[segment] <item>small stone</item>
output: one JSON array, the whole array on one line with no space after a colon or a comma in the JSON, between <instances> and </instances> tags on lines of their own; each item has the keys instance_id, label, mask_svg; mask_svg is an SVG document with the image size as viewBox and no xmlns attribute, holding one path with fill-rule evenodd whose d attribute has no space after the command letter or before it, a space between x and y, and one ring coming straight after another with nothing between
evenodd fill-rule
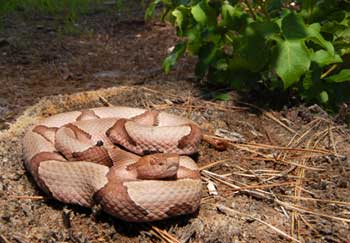
<instances>
[{"instance_id":1,"label":"small stone","mask_svg":"<svg viewBox=\"0 0 350 243\"><path fill-rule=\"evenodd\" d=\"M338 187L341 188L347 188L349 183L348 182L348 181L344 179L340 179L337 184L338 184Z\"/></svg>"}]
</instances>

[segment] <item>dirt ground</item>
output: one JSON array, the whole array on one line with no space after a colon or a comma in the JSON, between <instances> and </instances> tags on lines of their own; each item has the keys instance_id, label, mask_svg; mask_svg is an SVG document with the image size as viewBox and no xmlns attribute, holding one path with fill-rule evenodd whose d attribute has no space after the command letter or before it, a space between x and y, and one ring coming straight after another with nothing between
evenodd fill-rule
<instances>
[{"instance_id":1,"label":"dirt ground","mask_svg":"<svg viewBox=\"0 0 350 243\"><path fill-rule=\"evenodd\" d=\"M275 111L267 111L242 102L242 97L232 91L232 100L223 102L210 99L211 93L194 79L192 70L194 62L192 58L183 59L169 75L164 75L161 70L161 62L177 39L171 26L158 22L145 23L140 12L124 15L95 12L79 20L80 33L62 34L60 22L52 17L35 16L29 19L14 15L6 18L0 38L0 166L0 242L214 242L320 242L350 242L350 166L349 155L350 131L346 125L333 122L318 106L301 106ZM203 141L196 159L202 168L203 184L203 195L200 209L197 213L150 224L130 224L114 218L96 209L92 210L65 204L47 198L36 186L30 175L23 166L21 139L26 128L40 117L65 111L98 106L103 106L98 97L105 97L111 104L159 109L189 117L198 123L209 134L220 133L226 135L228 147L227 151L219 151ZM168 240L161 238L170 233L176 239ZM209 192L208 185L214 185L217 191Z\"/></svg>"}]
</instances>

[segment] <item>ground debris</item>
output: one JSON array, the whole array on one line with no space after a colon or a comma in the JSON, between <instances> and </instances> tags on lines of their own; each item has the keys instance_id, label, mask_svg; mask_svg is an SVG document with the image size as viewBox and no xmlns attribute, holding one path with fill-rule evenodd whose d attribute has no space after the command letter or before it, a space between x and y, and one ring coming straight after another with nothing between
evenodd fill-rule
<instances>
[{"instance_id":1,"label":"ground debris","mask_svg":"<svg viewBox=\"0 0 350 243\"><path fill-rule=\"evenodd\" d=\"M316 106L306 107L302 105L279 111L266 111L252 104L242 103L238 94L230 102L220 102L204 99L202 86L193 83L194 60L190 58L180 61L168 77L163 74L161 64L169 49L175 42L174 29L163 23L145 24L142 13L136 21L124 17L119 23L114 16L99 12L81 20L81 25L95 30L86 34L55 37L58 32L53 20L26 24L18 17L7 21L10 27L4 30L4 40L9 40L10 44L1 45L0 74L0 116L0 238L2 242L153 242L253 242L313 242L318 241L349 242L350 179L350 132L346 126L334 123L323 110ZM104 105L122 105L162 110L191 118L202 127L210 138L222 142L223 150L202 142L197 156L204 183L210 181L216 184L216 193L212 193L204 186L201 209L195 214L144 225L125 223L106 214L75 206L63 204L48 198L38 189L23 165L21 140L27 127L42 117L61 112ZM240 213L218 213L218 204L235 210ZM24 42L20 33L31 33L30 38ZM113 73L102 73L108 69ZM282 236L278 229L287 235ZM221 133L214 135L220 129Z\"/></svg>"}]
</instances>

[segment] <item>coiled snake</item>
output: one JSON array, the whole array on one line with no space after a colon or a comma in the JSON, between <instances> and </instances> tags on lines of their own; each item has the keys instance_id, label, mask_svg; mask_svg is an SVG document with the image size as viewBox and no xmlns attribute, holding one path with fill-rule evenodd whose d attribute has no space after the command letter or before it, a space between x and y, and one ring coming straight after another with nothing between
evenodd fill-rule
<instances>
[{"instance_id":1,"label":"coiled snake","mask_svg":"<svg viewBox=\"0 0 350 243\"><path fill-rule=\"evenodd\" d=\"M197 166L191 158L183 155L195 153L202 136L199 127L188 119L162 112L126 107L117 106L95 108L58 114L47 118L28 129L23 139L25 163L26 168L30 171L39 187L48 194L59 201L89 207L99 203L103 210L112 215L127 221L140 222L159 220L178 215L192 213L199 208L201 193L201 183L200 176Z\"/></svg>"}]
</instances>

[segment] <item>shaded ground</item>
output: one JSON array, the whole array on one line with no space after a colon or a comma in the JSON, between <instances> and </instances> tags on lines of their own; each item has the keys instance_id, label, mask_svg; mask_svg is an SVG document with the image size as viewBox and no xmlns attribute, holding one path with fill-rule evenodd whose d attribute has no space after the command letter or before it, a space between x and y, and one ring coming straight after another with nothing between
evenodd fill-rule
<instances>
[{"instance_id":1,"label":"shaded ground","mask_svg":"<svg viewBox=\"0 0 350 243\"><path fill-rule=\"evenodd\" d=\"M62 33L62 25L59 19L51 17L34 18L29 19L18 16L6 17L0 40L0 82L1 86L0 93L0 128L5 128L4 122L12 119L27 106L33 104L43 96L67 93L72 93L85 90L93 90L104 87L127 84L142 84L146 82L161 83L165 79L169 81L193 78L191 72L187 72L192 66L187 62L181 62L171 76L165 78L161 68L161 64L169 49L173 46L175 39L174 30L169 26L163 23L144 23L142 12L132 12L133 18L129 14L115 15L98 12L81 19L78 25L82 33L66 35Z\"/></svg>"},{"instance_id":2,"label":"shaded ground","mask_svg":"<svg viewBox=\"0 0 350 243\"><path fill-rule=\"evenodd\" d=\"M42 18L25 20L17 16L7 18L3 35L6 41L0 48L0 126L3 130L0 134L0 242L160 242L150 227L155 226L170 233L183 242L291 242L271 227L275 227L303 242L349 242L350 222L350 203L346 203L350 197L349 130L344 126L334 123L317 107L306 108L302 106L277 112L261 112L240 105L234 93L232 101L214 102L203 99L201 87L192 83L192 60L182 61L168 77L161 73L161 61L175 41L174 32L169 26L161 23L143 23L141 16L124 18L109 14L94 13L78 22L85 31L79 35L61 35L55 19L47 18L44 25ZM39 117L65 111L103 105L97 100L100 95L113 104L160 109L190 117L201 125L204 130L213 133L219 129L241 134L245 140L230 144L228 151L220 152L205 143L201 143L198 161L200 166L223 160L203 171L203 198L200 211L196 214L151 224L129 224L113 218L101 212L63 204L49 199L39 200L18 198L24 195L42 195L23 166L20 140L26 127ZM218 195L210 195L206 185L215 182ZM112 89L75 94L79 91L95 90L106 87L118 87ZM73 94L45 98L38 104L32 107L41 97L57 94Z\"/></svg>"}]
</instances>

